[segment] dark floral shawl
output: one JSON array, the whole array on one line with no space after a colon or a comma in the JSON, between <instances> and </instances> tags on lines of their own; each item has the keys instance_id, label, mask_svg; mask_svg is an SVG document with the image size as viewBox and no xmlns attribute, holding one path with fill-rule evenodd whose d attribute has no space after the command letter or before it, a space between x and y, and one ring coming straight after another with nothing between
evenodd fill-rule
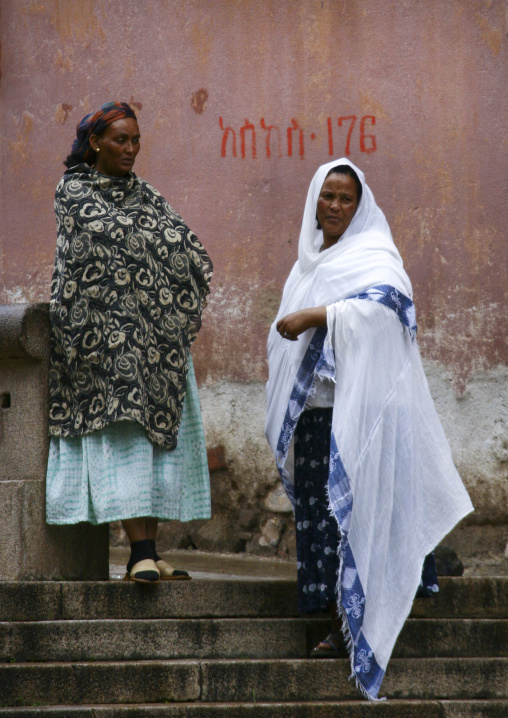
<instances>
[{"instance_id":1,"label":"dark floral shawl","mask_svg":"<svg viewBox=\"0 0 508 718\"><path fill-rule=\"evenodd\" d=\"M66 171L56 190L55 207L58 234L51 300L50 435L67 437L82 435L122 419L134 420L144 426L151 441L168 449L175 448L186 388L189 349L199 330L213 268L210 259L197 238L178 215L155 189L131 172L123 178L105 177L84 163Z\"/></svg>"}]
</instances>

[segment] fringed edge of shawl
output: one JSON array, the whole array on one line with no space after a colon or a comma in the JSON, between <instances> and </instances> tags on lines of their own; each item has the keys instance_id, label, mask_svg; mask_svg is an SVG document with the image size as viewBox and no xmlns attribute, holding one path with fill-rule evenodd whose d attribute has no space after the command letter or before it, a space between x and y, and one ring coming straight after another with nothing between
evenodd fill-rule
<instances>
[{"instance_id":1,"label":"fringed edge of shawl","mask_svg":"<svg viewBox=\"0 0 508 718\"><path fill-rule=\"evenodd\" d=\"M372 702L382 702L386 700L386 697L371 696L359 680L354 667L354 640L349 625L347 613L342 603L342 577L344 562L344 547L346 539L345 535L341 528L333 509L329 493L329 486L327 482L326 490L328 505L328 513L336 522L340 535L340 539L337 551L339 562L338 578L336 586L337 606L337 612L341 622L341 630L346 646L350 663L351 673L348 679L350 681L355 680L355 686L363 697Z\"/></svg>"}]
</instances>

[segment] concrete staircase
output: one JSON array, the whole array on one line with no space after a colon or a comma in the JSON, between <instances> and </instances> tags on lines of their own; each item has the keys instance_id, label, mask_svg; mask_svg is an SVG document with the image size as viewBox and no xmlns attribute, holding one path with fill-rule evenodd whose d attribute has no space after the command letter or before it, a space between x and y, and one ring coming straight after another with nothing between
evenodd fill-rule
<instances>
[{"instance_id":1,"label":"concrete staircase","mask_svg":"<svg viewBox=\"0 0 508 718\"><path fill-rule=\"evenodd\" d=\"M441 594L430 599L418 599L394 650L382 690L389 700L374 704L361 700L349 677L348 659L308 660L308 650L328 631L326 618L298 618L295 582L287 580L194 580L190 582L167 582L150 587L119 582L0 582L0 718L56 715L62 718L185 717L317 718L382 716L392 718L497 718L508 716L508 577L498 578L441 578Z\"/></svg>"}]
</instances>

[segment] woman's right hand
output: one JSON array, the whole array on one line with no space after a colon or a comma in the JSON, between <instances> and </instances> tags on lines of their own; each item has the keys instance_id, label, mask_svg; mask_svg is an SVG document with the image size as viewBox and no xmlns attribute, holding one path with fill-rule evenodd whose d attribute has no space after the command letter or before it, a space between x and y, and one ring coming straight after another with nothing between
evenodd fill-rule
<instances>
[{"instance_id":1,"label":"woman's right hand","mask_svg":"<svg viewBox=\"0 0 508 718\"><path fill-rule=\"evenodd\" d=\"M299 335L312 327L322 327L327 325L327 319L326 306L321 307L307 308L288 314L277 322L276 329L283 338L292 341L297 341Z\"/></svg>"}]
</instances>

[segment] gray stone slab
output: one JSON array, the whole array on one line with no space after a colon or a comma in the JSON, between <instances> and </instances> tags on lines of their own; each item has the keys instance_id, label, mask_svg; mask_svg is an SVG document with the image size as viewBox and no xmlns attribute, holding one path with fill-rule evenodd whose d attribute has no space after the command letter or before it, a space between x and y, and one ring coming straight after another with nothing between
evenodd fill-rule
<instances>
[{"instance_id":1,"label":"gray stone slab","mask_svg":"<svg viewBox=\"0 0 508 718\"><path fill-rule=\"evenodd\" d=\"M409 619L406 623L394 648L393 657L413 658L418 657L508 657L508 620L504 619Z\"/></svg>"},{"instance_id":2,"label":"gray stone slab","mask_svg":"<svg viewBox=\"0 0 508 718\"><path fill-rule=\"evenodd\" d=\"M395 658L469 657L508 657L508 619L446 619L409 619L404 626L395 645L392 655ZM308 622L308 644L310 648L316 645L327 633L323 628L322 622Z\"/></svg>"},{"instance_id":3,"label":"gray stone slab","mask_svg":"<svg viewBox=\"0 0 508 718\"><path fill-rule=\"evenodd\" d=\"M0 621L19 621L56 620L62 617L61 594L61 582L54 581L48 582L32 581L28 582L22 581L0 581Z\"/></svg>"},{"instance_id":4,"label":"gray stone slab","mask_svg":"<svg viewBox=\"0 0 508 718\"><path fill-rule=\"evenodd\" d=\"M48 427L48 411L47 362L18 359L5 360L0 356L0 391L7 406L0 408L0 481L44 481L45 477L49 444Z\"/></svg>"},{"instance_id":5,"label":"gray stone slab","mask_svg":"<svg viewBox=\"0 0 508 718\"><path fill-rule=\"evenodd\" d=\"M0 582L0 620L41 620L57 618L73 619L98 618L155 618L244 617L297 617L296 584L289 581L258 581L215 581L197 580L182 582L163 582L153 587L118 581L34 582L23 584L19 582ZM453 578L441 579L442 592L438 597L416 600L410 616L426 618L508 618L508 577L477 578ZM54 585L60 585L61 599L55 592ZM16 595L18 591L23 598L17 602Z\"/></svg>"},{"instance_id":6,"label":"gray stone slab","mask_svg":"<svg viewBox=\"0 0 508 718\"><path fill-rule=\"evenodd\" d=\"M200 665L194 661L153 662L46 664L0 664L0 704L4 706L31 705L85 704L96 703L110 704L119 703L163 702L167 701L176 702L197 700L200 696Z\"/></svg>"},{"instance_id":7,"label":"gray stone slab","mask_svg":"<svg viewBox=\"0 0 508 718\"><path fill-rule=\"evenodd\" d=\"M342 700L359 698L355 688L348 680L350 672L349 660L341 659L321 661L302 660L280 661L226 661L204 662L202 666L202 699L209 702L226 701L261 701Z\"/></svg>"},{"instance_id":8,"label":"gray stone slab","mask_svg":"<svg viewBox=\"0 0 508 718\"><path fill-rule=\"evenodd\" d=\"M278 661L219 661L202 663L202 698L207 701L260 701L277 699L284 701L315 700L341 700L358 698L358 692L348 679L350 672L349 661L342 659L323 661L310 660ZM382 694L392 698L446 699L461 698L508 698L508 659L500 658L476 659L466 658L448 659L394 659L390 662L385 680L382 687Z\"/></svg>"},{"instance_id":9,"label":"gray stone slab","mask_svg":"<svg viewBox=\"0 0 508 718\"><path fill-rule=\"evenodd\" d=\"M438 702L404 702L400 701L376 704L356 701L339 703L335 702L295 703L226 703L214 704L197 702L177 705L104 706L95 706L87 708L73 707L52 707L35 709L26 709L20 712L13 710L0 710L0 718L23 718L52 715L62 718L147 718L153 716L153 718L222 718L370 718L374 716L378 718L443 718Z\"/></svg>"},{"instance_id":10,"label":"gray stone slab","mask_svg":"<svg viewBox=\"0 0 508 718\"><path fill-rule=\"evenodd\" d=\"M71 621L0 623L0 661L63 661L146 660L196 658L289 658L307 656L307 619L186 619L168 620L160 619L155 624L152 620L120 621Z\"/></svg>"},{"instance_id":11,"label":"gray stone slab","mask_svg":"<svg viewBox=\"0 0 508 718\"><path fill-rule=\"evenodd\" d=\"M495 700L491 701L487 700L474 700L470 701L442 701L440 704L443 711L442 718L506 718L508 715L508 701L500 700Z\"/></svg>"},{"instance_id":12,"label":"gray stone slab","mask_svg":"<svg viewBox=\"0 0 508 718\"><path fill-rule=\"evenodd\" d=\"M159 619L155 625L152 619L138 620L103 620L0 623L0 661L76 661L99 660L144 660L181 658L306 658L312 648L329 632L327 619ZM405 625L393 652L393 657L492 657L508 655L508 621L487 619L411 619ZM343 658L348 655L343 647Z\"/></svg>"},{"instance_id":13,"label":"gray stone slab","mask_svg":"<svg viewBox=\"0 0 508 718\"><path fill-rule=\"evenodd\" d=\"M63 588L63 609L65 618L84 618L92 616L99 618L118 618L239 617L298 617L295 585L287 581L255 581L251 582L237 581L211 582L202 579L182 582L166 581L154 586L122 582L77 584L67 583Z\"/></svg>"},{"instance_id":14,"label":"gray stone slab","mask_svg":"<svg viewBox=\"0 0 508 718\"><path fill-rule=\"evenodd\" d=\"M508 658L439 658L437 659L397 659L390 661L383 687L384 694L391 698L446 699L508 699Z\"/></svg>"},{"instance_id":15,"label":"gray stone slab","mask_svg":"<svg viewBox=\"0 0 508 718\"><path fill-rule=\"evenodd\" d=\"M456 617L473 618L477 617L490 618L508 618L508 577L503 575L498 577L443 577L439 579L440 592L431 598L419 598L414 601L411 617Z\"/></svg>"},{"instance_id":16,"label":"gray stone slab","mask_svg":"<svg viewBox=\"0 0 508 718\"><path fill-rule=\"evenodd\" d=\"M94 718L96 710L101 710L101 708L91 707L67 706L39 706L0 708L0 716L3 718L34 718L38 716L59 716L59 718ZM127 717L127 712L123 714Z\"/></svg>"},{"instance_id":17,"label":"gray stone slab","mask_svg":"<svg viewBox=\"0 0 508 718\"><path fill-rule=\"evenodd\" d=\"M274 703L208 703L154 704L134 705L54 706L23 708L8 708L0 709L0 718L34 718L38 716L55 716L59 718L505 718L508 713L508 701L408 701L390 700L379 703L360 701L328 702Z\"/></svg>"},{"instance_id":18,"label":"gray stone slab","mask_svg":"<svg viewBox=\"0 0 508 718\"><path fill-rule=\"evenodd\" d=\"M84 523L71 526L48 526L45 521L45 481L0 481L0 504L3 509L2 539L0 543L0 586L5 581L14 581L50 579L104 579L108 577L108 525L94 526Z\"/></svg>"}]
</instances>

